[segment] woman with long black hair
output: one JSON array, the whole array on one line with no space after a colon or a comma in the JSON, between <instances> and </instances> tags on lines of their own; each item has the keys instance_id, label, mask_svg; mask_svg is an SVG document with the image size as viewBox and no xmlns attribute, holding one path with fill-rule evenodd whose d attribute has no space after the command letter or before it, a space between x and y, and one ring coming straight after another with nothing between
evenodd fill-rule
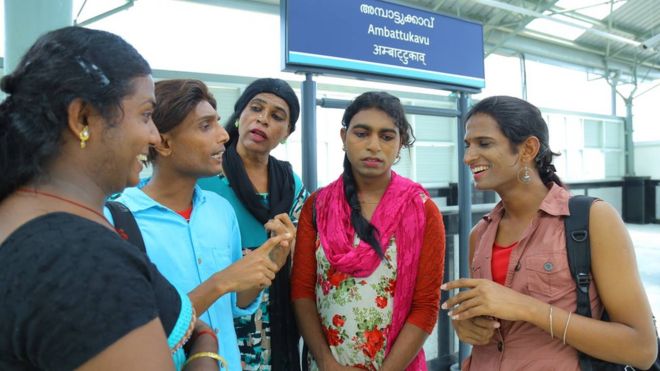
<instances>
[{"instance_id":1,"label":"woman with long black hair","mask_svg":"<svg viewBox=\"0 0 660 371\"><path fill-rule=\"evenodd\" d=\"M337 180L313 194L304 205L298 229L292 276L292 297L299 328L312 357L307 360L311 369L330 370L427 370L422 347L437 322L445 246L443 222L438 208L421 185L399 175L391 169L404 147L409 147L415 139L399 99L385 92L367 92L357 97L345 111L340 135L344 144L344 172Z\"/></svg>"}]
</instances>

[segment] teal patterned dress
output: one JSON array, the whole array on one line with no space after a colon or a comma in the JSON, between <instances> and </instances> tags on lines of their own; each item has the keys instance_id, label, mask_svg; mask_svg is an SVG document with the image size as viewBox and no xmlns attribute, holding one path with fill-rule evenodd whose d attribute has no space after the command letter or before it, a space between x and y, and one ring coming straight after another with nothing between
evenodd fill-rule
<instances>
[{"instance_id":1,"label":"teal patterned dress","mask_svg":"<svg viewBox=\"0 0 660 371\"><path fill-rule=\"evenodd\" d=\"M251 316L235 317L234 322L241 358L242 370L271 370L271 328L269 311L270 297L270 290L266 289L263 296L263 300L259 309ZM234 208L238 221L241 234L241 243L244 251L256 249L268 239L267 233L263 226L242 204L230 186L226 177L221 175L213 177L201 179L197 182L203 189L214 191L229 201ZM294 201L288 214L291 219L296 225L303 205L309 194L304 187L300 178L294 173L295 188ZM268 194L260 194L262 201L267 205L269 201Z\"/></svg>"}]
</instances>

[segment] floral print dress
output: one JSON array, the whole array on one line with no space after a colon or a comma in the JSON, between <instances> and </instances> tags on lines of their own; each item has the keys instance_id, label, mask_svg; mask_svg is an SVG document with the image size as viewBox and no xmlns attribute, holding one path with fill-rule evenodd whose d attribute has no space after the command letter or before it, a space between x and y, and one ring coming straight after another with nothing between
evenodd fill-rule
<instances>
[{"instance_id":1,"label":"floral print dress","mask_svg":"<svg viewBox=\"0 0 660 371\"><path fill-rule=\"evenodd\" d=\"M316 301L323 331L331 351L339 364L370 370L380 369L384 360L388 332L391 326L393 310L393 300L396 282L396 245L394 239L390 240L389 246L386 250L385 258L378 267L369 277L359 278L335 270L328 261L317 237L316 244L317 274ZM310 370L319 370L310 353ZM355 247L359 243L356 235Z\"/></svg>"}]
</instances>

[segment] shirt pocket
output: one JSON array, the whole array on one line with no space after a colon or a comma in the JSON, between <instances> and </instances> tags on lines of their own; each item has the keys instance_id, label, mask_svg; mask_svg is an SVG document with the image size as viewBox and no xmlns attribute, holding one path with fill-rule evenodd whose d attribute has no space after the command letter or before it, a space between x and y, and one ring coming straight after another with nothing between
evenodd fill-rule
<instances>
[{"instance_id":1,"label":"shirt pocket","mask_svg":"<svg viewBox=\"0 0 660 371\"><path fill-rule=\"evenodd\" d=\"M572 280L566 256L565 254L557 253L529 256L523 260L523 264L527 278L527 288L531 296L538 298L546 302L553 302L570 293L575 291L575 287L570 284Z\"/></svg>"},{"instance_id":2,"label":"shirt pocket","mask_svg":"<svg viewBox=\"0 0 660 371\"><path fill-rule=\"evenodd\" d=\"M232 252L229 246L223 245L221 246L215 246L210 249L213 257L213 268L216 270L220 270L224 269L233 263Z\"/></svg>"}]
</instances>

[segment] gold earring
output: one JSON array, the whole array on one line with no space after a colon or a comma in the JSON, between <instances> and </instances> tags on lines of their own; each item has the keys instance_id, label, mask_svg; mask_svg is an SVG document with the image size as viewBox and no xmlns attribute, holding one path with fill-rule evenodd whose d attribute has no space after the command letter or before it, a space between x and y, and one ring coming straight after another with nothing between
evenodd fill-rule
<instances>
[{"instance_id":1,"label":"gold earring","mask_svg":"<svg viewBox=\"0 0 660 371\"><path fill-rule=\"evenodd\" d=\"M86 142L89 140L90 136L89 132L88 125L85 125L81 132L79 134L80 144L80 148L82 149L86 148Z\"/></svg>"}]
</instances>

